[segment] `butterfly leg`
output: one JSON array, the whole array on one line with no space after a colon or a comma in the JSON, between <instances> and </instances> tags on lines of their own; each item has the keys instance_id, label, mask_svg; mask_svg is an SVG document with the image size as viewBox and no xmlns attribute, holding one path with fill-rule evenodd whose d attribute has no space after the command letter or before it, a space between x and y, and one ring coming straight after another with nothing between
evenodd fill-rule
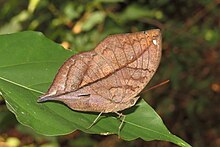
<instances>
[{"instance_id":1,"label":"butterfly leg","mask_svg":"<svg viewBox=\"0 0 220 147\"><path fill-rule=\"evenodd\" d=\"M86 128L89 129L98 121L98 120L102 114L104 112L100 112L99 114L89 127Z\"/></svg>"},{"instance_id":2,"label":"butterfly leg","mask_svg":"<svg viewBox=\"0 0 220 147\"><path fill-rule=\"evenodd\" d=\"M125 120L125 118L126 116L121 113L115 112L119 117L119 118L123 117L120 124L118 128L118 138L120 138L120 132L122 127Z\"/></svg>"}]
</instances>

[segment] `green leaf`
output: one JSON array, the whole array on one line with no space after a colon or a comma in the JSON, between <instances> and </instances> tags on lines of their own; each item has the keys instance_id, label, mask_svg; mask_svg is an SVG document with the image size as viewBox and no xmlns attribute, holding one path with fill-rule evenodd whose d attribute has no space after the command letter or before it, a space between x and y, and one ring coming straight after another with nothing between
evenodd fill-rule
<instances>
[{"instance_id":1,"label":"green leaf","mask_svg":"<svg viewBox=\"0 0 220 147\"><path fill-rule=\"evenodd\" d=\"M105 17L105 13L104 12L100 12L99 11L95 12L92 12L87 19L83 22L82 29L83 31L87 31L92 29L92 28L98 24L102 23L104 21Z\"/></svg>"},{"instance_id":2,"label":"green leaf","mask_svg":"<svg viewBox=\"0 0 220 147\"><path fill-rule=\"evenodd\" d=\"M100 134L117 134L119 126L121 122L115 114L105 114L101 116L96 124L89 129L87 129L98 115L97 113L89 113L73 111L63 104L54 102L38 103L37 102L38 97L46 91L51 83L58 69L64 61L73 54L71 51L64 50L61 46L49 40L40 33L32 32L22 32L13 34L0 36L0 90L6 102L8 109L14 113L19 122L34 129L38 133L51 136L67 134L76 130L77 129L81 130L87 133ZM163 123L161 119L153 109L143 100L142 100L135 106L122 112L126 117L122 128L120 132L120 138L127 140L133 140L137 138L141 138L147 141L150 140L160 140L169 141L181 146L191 146L176 136L170 133Z\"/></svg>"},{"instance_id":3,"label":"green leaf","mask_svg":"<svg viewBox=\"0 0 220 147\"><path fill-rule=\"evenodd\" d=\"M148 7L143 5L134 4L130 5L128 5L130 6L125 8L124 12L117 14L116 17L118 18L120 22L125 23L128 21L136 21L140 19L150 18L154 18L161 19L164 17L162 12L158 9L151 9Z\"/></svg>"}]
</instances>

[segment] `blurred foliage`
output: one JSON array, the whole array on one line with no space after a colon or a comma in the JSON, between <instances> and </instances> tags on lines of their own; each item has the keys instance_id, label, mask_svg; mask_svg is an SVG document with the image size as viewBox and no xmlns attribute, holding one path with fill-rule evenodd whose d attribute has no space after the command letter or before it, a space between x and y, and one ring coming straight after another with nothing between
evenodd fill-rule
<instances>
[{"instance_id":1,"label":"blurred foliage","mask_svg":"<svg viewBox=\"0 0 220 147\"><path fill-rule=\"evenodd\" d=\"M129 32L133 32L155 28L160 28L163 33L163 55L160 67L150 84L153 85L168 78L172 81L167 86L160 87L141 96L156 109L171 132L183 138L192 145L201 147L206 146L220 146L220 100L220 40L220 0L214 0L187 1L181 0L177 1L161 0L156 1L152 0L147 1L141 0L132 1L130 0L96 0L92 1L86 0L83 1L79 0L72 1L68 0L60 1L56 0L52 1L46 0L42 1L38 0L21 1L13 0L0 0L0 34L10 33L27 30L33 30L43 32L46 36L68 48L78 52L92 49L101 40L109 34ZM6 110L4 102L0 97L0 142L14 142L21 145L25 145L84 146L101 145L124 146L171 146L171 144L164 142L146 142L139 140L128 142L124 142L113 136L104 137L76 132L66 136L57 137L52 140L42 136L38 139L32 132L21 131L18 127L19 125L11 113ZM5 126L5 122L11 123ZM28 130L25 126L22 130Z\"/></svg>"}]
</instances>

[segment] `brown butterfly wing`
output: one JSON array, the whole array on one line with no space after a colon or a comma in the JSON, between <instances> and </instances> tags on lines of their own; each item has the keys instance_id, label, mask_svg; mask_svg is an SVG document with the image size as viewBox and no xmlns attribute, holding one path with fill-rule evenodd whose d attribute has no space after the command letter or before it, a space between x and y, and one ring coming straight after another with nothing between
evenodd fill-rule
<instances>
[{"instance_id":1,"label":"brown butterfly wing","mask_svg":"<svg viewBox=\"0 0 220 147\"><path fill-rule=\"evenodd\" d=\"M55 100L64 102L67 105L74 110L98 112L116 112L130 107L134 105L138 99L136 96L147 84L155 73L160 61L161 55L161 35L159 29L155 29L143 32L122 34L112 35L103 40L94 50L78 54L73 56L66 61L59 70L50 88L46 94L39 99L39 101Z\"/></svg>"}]
</instances>

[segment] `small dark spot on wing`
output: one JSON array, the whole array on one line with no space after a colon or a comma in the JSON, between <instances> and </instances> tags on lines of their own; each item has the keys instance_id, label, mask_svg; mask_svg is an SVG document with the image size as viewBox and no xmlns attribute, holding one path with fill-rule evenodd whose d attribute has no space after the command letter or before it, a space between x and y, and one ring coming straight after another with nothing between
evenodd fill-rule
<instances>
[{"instance_id":1,"label":"small dark spot on wing","mask_svg":"<svg viewBox=\"0 0 220 147\"><path fill-rule=\"evenodd\" d=\"M78 95L78 97L89 97L91 95L89 94L82 94Z\"/></svg>"}]
</instances>

